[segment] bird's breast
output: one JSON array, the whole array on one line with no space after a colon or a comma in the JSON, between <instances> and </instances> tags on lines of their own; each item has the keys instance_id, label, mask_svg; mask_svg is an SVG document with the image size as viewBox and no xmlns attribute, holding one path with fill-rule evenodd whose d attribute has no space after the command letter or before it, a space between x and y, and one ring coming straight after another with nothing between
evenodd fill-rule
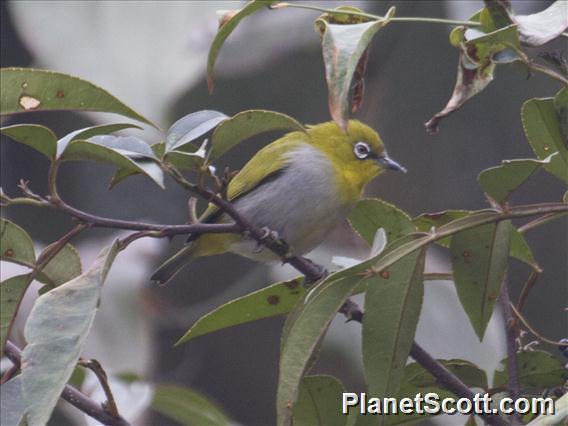
<instances>
[{"instance_id":1,"label":"bird's breast","mask_svg":"<svg viewBox=\"0 0 568 426\"><path fill-rule=\"evenodd\" d=\"M343 202L340 196L333 166L327 156L317 149L306 143L286 154L286 166L276 178L261 185L235 202L236 209L256 226L268 228L274 231L292 247L294 253L302 254L312 250L321 243L329 232L346 216L353 204ZM255 248L255 242L248 240L242 240L231 247L231 251L253 258L265 260L272 256L266 249L259 253Z\"/></svg>"}]
</instances>

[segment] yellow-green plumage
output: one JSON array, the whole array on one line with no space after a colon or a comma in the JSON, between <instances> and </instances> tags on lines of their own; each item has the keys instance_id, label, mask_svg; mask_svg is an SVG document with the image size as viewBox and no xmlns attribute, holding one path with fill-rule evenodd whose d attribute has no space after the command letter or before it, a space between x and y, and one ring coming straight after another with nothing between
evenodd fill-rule
<instances>
[{"instance_id":1,"label":"yellow-green plumage","mask_svg":"<svg viewBox=\"0 0 568 426\"><path fill-rule=\"evenodd\" d=\"M273 142L257 152L230 182L228 188L228 197L238 211L259 227L265 226L279 234L297 254L303 254L321 243L325 236L349 211L362 194L366 184L381 172L386 156L383 144L376 132L358 121L351 120L346 134L333 122L308 127L306 132L292 132ZM213 255L231 251L257 260L273 260L274 256L265 250L258 254L255 249L255 242L234 234L205 234L196 238L157 270L151 279L162 283L167 281L194 257ZM210 205L199 220L205 223L229 222L230 218L219 212L216 206ZM369 158L360 158L355 152L362 143L369 149ZM391 168L401 167L387 158Z\"/></svg>"}]
</instances>

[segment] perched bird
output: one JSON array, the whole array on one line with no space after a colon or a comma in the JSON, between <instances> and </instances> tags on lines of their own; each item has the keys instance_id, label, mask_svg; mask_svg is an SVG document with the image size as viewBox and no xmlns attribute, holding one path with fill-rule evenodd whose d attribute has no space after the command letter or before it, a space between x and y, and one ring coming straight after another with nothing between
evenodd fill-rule
<instances>
[{"instance_id":1,"label":"perched bird","mask_svg":"<svg viewBox=\"0 0 568 426\"><path fill-rule=\"evenodd\" d=\"M360 121L350 120L345 134L335 122L328 122L308 127L306 132L297 131L289 133L258 151L229 183L227 194L237 211L256 226L269 229L288 244L294 254L305 254L319 245L330 231L346 216L362 195L365 185L385 169L406 171L402 166L388 157L378 133ZM189 237L187 245L154 272L152 280L162 284L167 282L193 258L231 252L259 261L279 260L270 250L259 250L256 241L238 234L202 234ZM211 204L199 220L203 223L220 223L231 222L230 218Z\"/></svg>"}]
</instances>

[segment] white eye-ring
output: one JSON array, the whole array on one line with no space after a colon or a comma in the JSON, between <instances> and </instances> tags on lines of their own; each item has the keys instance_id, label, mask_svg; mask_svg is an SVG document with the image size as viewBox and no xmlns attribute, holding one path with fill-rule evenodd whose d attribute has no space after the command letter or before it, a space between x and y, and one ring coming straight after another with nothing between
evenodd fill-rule
<instances>
[{"instance_id":1,"label":"white eye-ring","mask_svg":"<svg viewBox=\"0 0 568 426\"><path fill-rule=\"evenodd\" d=\"M363 142L357 142L354 146L354 151L353 149L355 156L359 159L367 159L371 151L369 146L367 143Z\"/></svg>"}]
</instances>

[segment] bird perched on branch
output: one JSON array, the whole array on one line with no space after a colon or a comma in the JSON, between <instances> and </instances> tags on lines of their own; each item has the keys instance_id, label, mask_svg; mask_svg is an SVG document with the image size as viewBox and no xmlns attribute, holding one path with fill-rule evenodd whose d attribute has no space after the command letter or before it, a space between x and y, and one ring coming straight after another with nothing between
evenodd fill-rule
<instances>
[{"instance_id":1,"label":"bird perched on branch","mask_svg":"<svg viewBox=\"0 0 568 426\"><path fill-rule=\"evenodd\" d=\"M346 133L334 122L328 122L308 127L306 132L297 131L289 133L258 151L230 182L227 189L227 196L240 214L254 225L269 230L287 243L294 254L305 254L319 245L330 231L345 217L362 195L365 186L385 169L406 171L402 166L388 157L381 139L373 129L358 121L350 120ZM187 245L156 270L151 279L162 284L167 282L193 258L231 252L259 261L280 260L270 250L259 250L257 242L244 236L235 234L203 234L189 237ZM211 204L199 220L203 223L230 223L231 218Z\"/></svg>"}]
</instances>

